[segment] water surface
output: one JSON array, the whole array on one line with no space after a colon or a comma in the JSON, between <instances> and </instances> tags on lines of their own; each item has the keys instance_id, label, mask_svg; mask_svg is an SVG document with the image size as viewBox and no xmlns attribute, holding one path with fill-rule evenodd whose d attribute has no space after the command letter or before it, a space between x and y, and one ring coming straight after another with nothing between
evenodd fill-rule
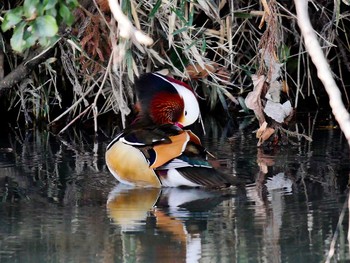
<instances>
[{"instance_id":1,"label":"water surface","mask_svg":"<svg viewBox=\"0 0 350 263\"><path fill-rule=\"evenodd\" d=\"M213 160L218 169L236 176L245 183L245 187L237 187L223 191L198 189L136 189L117 184L106 168L104 161L104 150L110 138L101 136L97 138L77 132L60 137L46 132L13 130L1 135L0 144L0 262L325 262L333 244L335 250L331 262L346 262L350 260L349 243L347 239L349 216L347 208L347 188L350 168L348 147L339 130L331 127L328 122L324 125L314 125L315 114L306 119L303 127L306 134L312 135L313 143L293 139L294 145L267 149L257 148L255 135L248 129L240 129L238 125L219 125L209 120L205 122L207 134L202 136L204 144L217 159Z\"/></svg>"}]
</instances>

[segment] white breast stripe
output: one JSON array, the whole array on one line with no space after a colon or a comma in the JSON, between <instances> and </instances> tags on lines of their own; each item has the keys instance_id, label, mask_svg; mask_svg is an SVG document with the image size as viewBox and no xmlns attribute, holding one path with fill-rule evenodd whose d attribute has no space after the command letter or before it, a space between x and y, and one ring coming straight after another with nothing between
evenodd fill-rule
<instances>
[{"instance_id":1,"label":"white breast stripe","mask_svg":"<svg viewBox=\"0 0 350 263\"><path fill-rule=\"evenodd\" d=\"M170 162L164 165L157 168L156 170L163 170L174 169L184 167L189 167L193 166L188 163L182 160L176 158L174 159Z\"/></svg>"},{"instance_id":2,"label":"white breast stripe","mask_svg":"<svg viewBox=\"0 0 350 263\"><path fill-rule=\"evenodd\" d=\"M108 145L106 149L108 150L115 142L119 140L119 139L123 134L123 132L122 132L118 134Z\"/></svg>"},{"instance_id":3,"label":"white breast stripe","mask_svg":"<svg viewBox=\"0 0 350 263\"><path fill-rule=\"evenodd\" d=\"M135 146L145 146L145 145L144 143L134 142L135 143L126 140L124 139L126 138L122 137L121 136L120 141L128 145Z\"/></svg>"}]
</instances>

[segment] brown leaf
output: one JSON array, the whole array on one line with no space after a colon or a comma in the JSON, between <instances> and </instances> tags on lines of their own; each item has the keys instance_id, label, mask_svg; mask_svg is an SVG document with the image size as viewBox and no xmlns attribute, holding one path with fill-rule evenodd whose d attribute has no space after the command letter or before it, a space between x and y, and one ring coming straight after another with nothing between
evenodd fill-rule
<instances>
[{"instance_id":1,"label":"brown leaf","mask_svg":"<svg viewBox=\"0 0 350 263\"><path fill-rule=\"evenodd\" d=\"M268 122L264 121L259 128L256 133L256 138L260 138L263 133L267 127L267 123Z\"/></svg>"},{"instance_id":2,"label":"brown leaf","mask_svg":"<svg viewBox=\"0 0 350 263\"><path fill-rule=\"evenodd\" d=\"M226 82L226 84L230 82L231 76L231 75L226 68L222 67L221 67L219 68L218 68L216 72L215 73L215 74L220 80L224 85Z\"/></svg>"},{"instance_id":3,"label":"brown leaf","mask_svg":"<svg viewBox=\"0 0 350 263\"><path fill-rule=\"evenodd\" d=\"M289 96L289 88L288 84L284 79L282 82L282 91L287 94L288 98Z\"/></svg>"},{"instance_id":4,"label":"brown leaf","mask_svg":"<svg viewBox=\"0 0 350 263\"><path fill-rule=\"evenodd\" d=\"M189 65L186 68L186 70L191 80L192 79L198 79L207 77L209 74L209 72L213 73L217 70L214 68L218 66L217 64L212 62L205 65L205 68L201 67L199 64Z\"/></svg>"},{"instance_id":5,"label":"brown leaf","mask_svg":"<svg viewBox=\"0 0 350 263\"><path fill-rule=\"evenodd\" d=\"M276 129L266 126L268 125L266 121L264 121L261 125L259 129L257 130L256 135L256 136L259 140L257 146L261 146L262 145L264 141L268 140L271 136L272 135L274 134L275 130Z\"/></svg>"},{"instance_id":6,"label":"brown leaf","mask_svg":"<svg viewBox=\"0 0 350 263\"><path fill-rule=\"evenodd\" d=\"M102 12L110 13L108 12L110 12L110 9L109 5L108 0L98 0L96 1L100 8Z\"/></svg>"}]
</instances>

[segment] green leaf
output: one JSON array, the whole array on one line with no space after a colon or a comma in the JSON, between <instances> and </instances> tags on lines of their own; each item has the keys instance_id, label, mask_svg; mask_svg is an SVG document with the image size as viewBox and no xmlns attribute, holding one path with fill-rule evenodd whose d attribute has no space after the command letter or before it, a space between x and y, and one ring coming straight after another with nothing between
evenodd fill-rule
<instances>
[{"instance_id":1,"label":"green leaf","mask_svg":"<svg viewBox=\"0 0 350 263\"><path fill-rule=\"evenodd\" d=\"M6 14L4 18L3 22L1 26L2 31L4 32L8 30L22 21L23 9L23 7L19 6L19 7L9 10Z\"/></svg>"},{"instance_id":2,"label":"green leaf","mask_svg":"<svg viewBox=\"0 0 350 263\"><path fill-rule=\"evenodd\" d=\"M40 5L39 1L41 0L25 0L23 6L24 11L24 15L28 18L32 18L36 15L37 11L37 7Z\"/></svg>"},{"instance_id":3,"label":"green leaf","mask_svg":"<svg viewBox=\"0 0 350 263\"><path fill-rule=\"evenodd\" d=\"M35 29L36 34L40 37L52 37L56 35L58 31L58 28L57 23L55 18L49 15L44 15L46 16L41 16L36 19L33 24L33 28Z\"/></svg>"},{"instance_id":4,"label":"green leaf","mask_svg":"<svg viewBox=\"0 0 350 263\"><path fill-rule=\"evenodd\" d=\"M56 17L57 15L57 9L56 8L52 8L48 10L46 10L45 15L49 15L53 17Z\"/></svg>"},{"instance_id":5,"label":"green leaf","mask_svg":"<svg viewBox=\"0 0 350 263\"><path fill-rule=\"evenodd\" d=\"M205 38L203 35L202 41L201 52L204 54L206 51L207 47L207 43Z\"/></svg>"},{"instance_id":6,"label":"green leaf","mask_svg":"<svg viewBox=\"0 0 350 263\"><path fill-rule=\"evenodd\" d=\"M50 38L46 37L43 37L39 38L39 43L42 47L46 47L49 46L50 42L51 44Z\"/></svg>"},{"instance_id":7,"label":"green leaf","mask_svg":"<svg viewBox=\"0 0 350 263\"><path fill-rule=\"evenodd\" d=\"M25 39L26 43L26 45L25 46L29 48L33 46L36 42L38 40L38 36L34 34L32 34L27 38Z\"/></svg>"},{"instance_id":8,"label":"green leaf","mask_svg":"<svg viewBox=\"0 0 350 263\"><path fill-rule=\"evenodd\" d=\"M284 44L282 44L279 48L279 58L281 61L282 62L286 62L288 59L290 55L290 47Z\"/></svg>"},{"instance_id":9,"label":"green leaf","mask_svg":"<svg viewBox=\"0 0 350 263\"><path fill-rule=\"evenodd\" d=\"M56 5L58 1L56 0L44 0L43 2L44 10L48 10L54 8Z\"/></svg>"},{"instance_id":10,"label":"green leaf","mask_svg":"<svg viewBox=\"0 0 350 263\"><path fill-rule=\"evenodd\" d=\"M77 0L59 0L60 5L61 4L64 4L69 7L70 11L71 10L77 7L79 4Z\"/></svg>"},{"instance_id":11,"label":"green leaf","mask_svg":"<svg viewBox=\"0 0 350 263\"><path fill-rule=\"evenodd\" d=\"M188 31L188 27L186 26L184 27L179 29L173 32L173 34L174 36L181 33L185 31Z\"/></svg>"},{"instance_id":12,"label":"green leaf","mask_svg":"<svg viewBox=\"0 0 350 263\"><path fill-rule=\"evenodd\" d=\"M186 47L185 48L185 49L189 49L196 45L199 41L200 40L194 40L190 43L191 44Z\"/></svg>"},{"instance_id":13,"label":"green leaf","mask_svg":"<svg viewBox=\"0 0 350 263\"><path fill-rule=\"evenodd\" d=\"M25 47L26 48L32 47L36 42L38 40L38 36L35 32L35 28L34 28L31 26L29 26L24 32L23 38L25 41L26 42Z\"/></svg>"},{"instance_id":14,"label":"green leaf","mask_svg":"<svg viewBox=\"0 0 350 263\"><path fill-rule=\"evenodd\" d=\"M131 12L131 5L130 0L125 0L127 1L122 1L121 3L121 7L122 11L126 14L131 14L132 10Z\"/></svg>"},{"instance_id":15,"label":"green leaf","mask_svg":"<svg viewBox=\"0 0 350 263\"><path fill-rule=\"evenodd\" d=\"M23 20L14 30L14 32L10 42L12 49L18 52L22 52L26 43L24 39L23 40L24 29L26 25L26 24Z\"/></svg>"},{"instance_id":16,"label":"green leaf","mask_svg":"<svg viewBox=\"0 0 350 263\"><path fill-rule=\"evenodd\" d=\"M155 15L161 5L162 1L163 0L157 0L156 4L154 6L149 15L149 19L155 18L154 17Z\"/></svg>"},{"instance_id":17,"label":"green leaf","mask_svg":"<svg viewBox=\"0 0 350 263\"><path fill-rule=\"evenodd\" d=\"M240 12L234 12L234 16L238 18L249 19L253 18L253 15L249 14L250 13Z\"/></svg>"},{"instance_id":18,"label":"green leaf","mask_svg":"<svg viewBox=\"0 0 350 263\"><path fill-rule=\"evenodd\" d=\"M216 88L218 95L218 97L222 105L222 106L227 113L228 111L228 107L227 103L223 94L223 92L220 88ZM214 105L213 109L215 107Z\"/></svg>"},{"instance_id":19,"label":"green leaf","mask_svg":"<svg viewBox=\"0 0 350 263\"><path fill-rule=\"evenodd\" d=\"M64 22L69 26L71 26L72 25L74 21L74 17L73 15L67 6L63 4L60 5L59 13L61 17L62 17Z\"/></svg>"},{"instance_id":20,"label":"green leaf","mask_svg":"<svg viewBox=\"0 0 350 263\"><path fill-rule=\"evenodd\" d=\"M184 16L183 13L184 12L180 12L182 11L174 8L170 8L170 10L176 14L177 18L181 20L183 23L187 23L187 21Z\"/></svg>"},{"instance_id":21,"label":"green leaf","mask_svg":"<svg viewBox=\"0 0 350 263\"><path fill-rule=\"evenodd\" d=\"M42 47L46 47L51 45L55 43L59 38L59 36L55 35L57 36L49 37L45 37L39 38L39 43Z\"/></svg>"},{"instance_id":22,"label":"green leaf","mask_svg":"<svg viewBox=\"0 0 350 263\"><path fill-rule=\"evenodd\" d=\"M190 11L189 18L187 24L187 26L191 27L193 24L194 12L194 8L192 8L191 13Z\"/></svg>"}]
</instances>

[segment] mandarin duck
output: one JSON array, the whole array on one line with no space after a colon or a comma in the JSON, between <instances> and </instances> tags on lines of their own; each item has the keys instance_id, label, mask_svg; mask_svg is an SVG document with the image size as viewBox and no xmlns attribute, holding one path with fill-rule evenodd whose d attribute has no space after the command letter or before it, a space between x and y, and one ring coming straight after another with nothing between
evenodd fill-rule
<instances>
[{"instance_id":1,"label":"mandarin duck","mask_svg":"<svg viewBox=\"0 0 350 263\"><path fill-rule=\"evenodd\" d=\"M234 177L222 173L213 168L207 160L208 153L202 145L200 139L192 132L183 128L194 123L199 118L200 112L199 105L195 94L191 87L182 82L158 73L149 73L142 76L135 81L135 86L139 112L135 121L118 135L107 147L105 157L108 168L114 177L119 181L126 184L145 187L176 187L180 186L197 187L223 188L234 184Z\"/></svg>"}]
</instances>

